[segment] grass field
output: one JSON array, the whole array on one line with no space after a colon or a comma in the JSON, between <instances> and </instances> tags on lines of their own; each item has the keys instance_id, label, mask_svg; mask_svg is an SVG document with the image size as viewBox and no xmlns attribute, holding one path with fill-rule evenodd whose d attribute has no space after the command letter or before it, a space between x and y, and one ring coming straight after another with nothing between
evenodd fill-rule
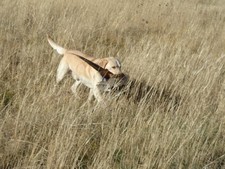
<instances>
[{"instance_id":1,"label":"grass field","mask_svg":"<svg viewBox=\"0 0 225 169\"><path fill-rule=\"evenodd\" d=\"M188 168L195 169L220 169L225 168L225 21L225 0L191 0L187 1L181 0L115 0L111 1L101 0L40 0L0 0L0 155L0 169L23 169L27 168L48 169L86 168L101 169L149 169L153 168L166 169ZM73 80L69 73L60 85L56 85L56 70L61 57L53 51L46 39L47 33L59 44L69 49L76 49L97 57L105 57L112 56L116 57L121 61L123 71L138 82L133 88L126 87L124 93L116 94L105 94L104 99L108 108L101 107L94 101L87 103L88 90L83 86L79 87L78 97L74 96L70 90Z\"/></svg>"}]
</instances>

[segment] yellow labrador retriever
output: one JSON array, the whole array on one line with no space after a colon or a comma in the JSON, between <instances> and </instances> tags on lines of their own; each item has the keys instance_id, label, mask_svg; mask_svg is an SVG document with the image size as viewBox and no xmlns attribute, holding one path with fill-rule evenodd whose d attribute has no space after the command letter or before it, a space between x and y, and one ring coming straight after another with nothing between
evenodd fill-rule
<instances>
[{"instance_id":1,"label":"yellow labrador retriever","mask_svg":"<svg viewBox=\"0 0 225 169\"><path fill-rule=\"evenodd\" d=\"M62 80L66 73L70 70L72 71L72 76L76 82L72 85L71 90L72 90L74 94L76 94L76 90L79 84L81 84L81 83L90 88L90 92L89 95L88 100L91 100L92 96L94 95L98 102L102 101L102 98L99 90L108 91L112 88L112 84L107 83L108 79L112 77L123 77L124 75L121 70L121 65L119 61L113 57L101 58L97 58L90 56L87 55L79 51L75 50L68 50L60 46L54 42L53 41L49 36L47 39L52 48L56 50L59 54L63 56L59 64L57 71L56 81L58 83Z\"/></svg>"}]
</instances>

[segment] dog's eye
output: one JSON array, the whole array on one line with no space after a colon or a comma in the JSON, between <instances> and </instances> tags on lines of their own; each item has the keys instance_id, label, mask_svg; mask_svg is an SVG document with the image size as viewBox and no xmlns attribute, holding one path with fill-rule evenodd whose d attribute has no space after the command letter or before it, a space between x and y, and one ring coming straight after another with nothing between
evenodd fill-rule
<instances>
[{"instance_id":1,"label":"dog's eye","mask_svg":"<svg viewBox=\"0 0 225 169\"><path fill-rule=\"evenodd\" d=\"M111 68L115 69L117 67L114 66Z\"/></svg>"}]
</instances>

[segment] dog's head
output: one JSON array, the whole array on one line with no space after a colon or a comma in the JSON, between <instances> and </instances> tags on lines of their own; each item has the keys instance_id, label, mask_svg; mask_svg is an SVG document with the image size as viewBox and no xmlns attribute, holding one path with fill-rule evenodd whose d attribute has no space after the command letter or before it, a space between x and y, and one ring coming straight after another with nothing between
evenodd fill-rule
<instances>
[{"instance_id":1,"label":"dog's head","mask_svg":"<svg viewBox=\"0 0 225 169\"><path fill-rule=\"evenodd\" d=\"M119 88L123 86L127 83L128 79L128 76L122 73L121 69L121 65L119 61L113 57L107 58L102 59L98 64L94 63L91 61L83 57L76 55L80 58L87 63L96 70L98 71L103 78L103 81L99 83L98 87L105 91L109 91L113 89L114 88Z\"/></svg>"},{"instance_id":2,"label":"dog's head","mask_svg":"<svg viewBox=\"0 0 225 169\"><path fill-rule=\"evenodd\" d=\"M98 65L105 69L106 69L115 75L117 74L121 74L122 73L121 69L121 65L118 59L117 59L113 57L108 57L110 58L104 58L99 61L99 63L97 63Z\"/></svg>"}]
</instances>

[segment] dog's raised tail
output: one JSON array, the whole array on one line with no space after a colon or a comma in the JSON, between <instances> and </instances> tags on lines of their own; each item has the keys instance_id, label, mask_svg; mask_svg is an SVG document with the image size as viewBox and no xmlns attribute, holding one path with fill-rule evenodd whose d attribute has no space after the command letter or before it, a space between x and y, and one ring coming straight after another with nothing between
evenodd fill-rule
<instances>
[{"instance_id":1,"label":"dog's raised tail","mask_svg":"<svg viewBox=\"0 0 225 169\"><path fill-rule=\"evenodd\" d=\"M66 51L66 49L62 47L57 44L47 35L47 39L52 48L56 50L60 55L63 55Z\"/></svg>"}]
</instances>

